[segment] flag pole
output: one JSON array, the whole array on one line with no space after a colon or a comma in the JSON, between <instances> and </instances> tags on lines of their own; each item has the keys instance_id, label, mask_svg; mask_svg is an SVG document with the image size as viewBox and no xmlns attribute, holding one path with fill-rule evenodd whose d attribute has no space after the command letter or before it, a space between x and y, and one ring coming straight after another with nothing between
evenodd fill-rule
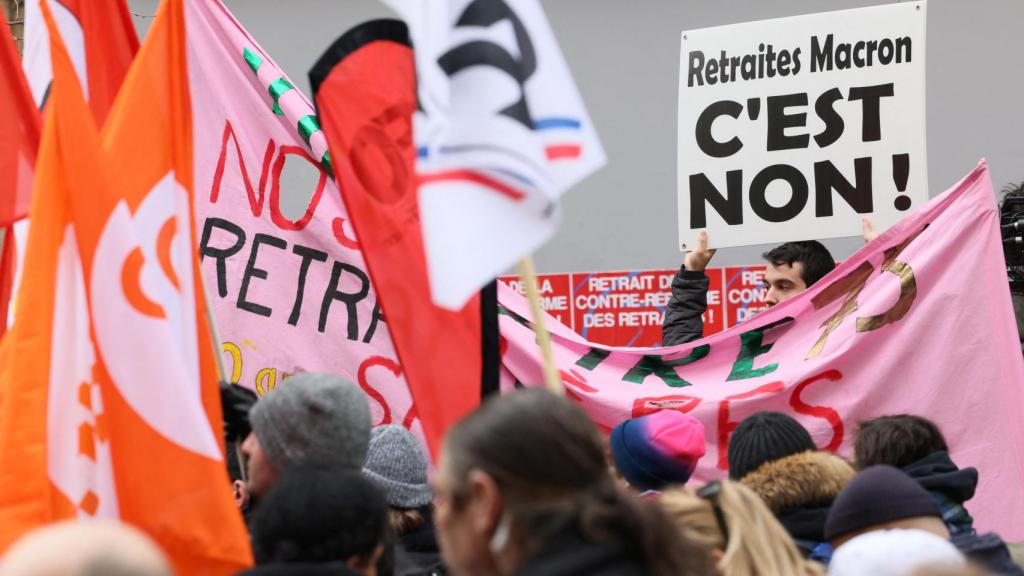
<instances>
[{"instance_id":1,"label":"flag pole","mask_svg":"<svg viewBox=\"0 0 1024 576\"><path fill-rule=\"evenodd\" d=\"M223 363L223 352L222 345L217 327L212 310L212 302L206 284L205 278L200 267L198 267L200 284L202 291L204 302L205 314L208 325L215 354L216 367L218 375L218 385L222 382L226 382L225 377L226 374ZM241 442L235 441L234 446L236 459L239 465L239 471L240 479L244 482L248 482L246 464L241 451Z\"/></svg>"},{"instance_id":2,"label":"flag pole","mask_svg":"<svg viewBox=\"0 0 1024 576\"><path fill-rule=\"evenodd\" d=\"M543 373L546 386L552 392L560 395L564 394L564 388L555 366L552 351L550 334L544 324L544 312L541 305L537 284L534 263L532 255L527 255L518 264L519 273L526 286L527 296L530 303L532 317L538 344L541 350L543 361Z\"/></svg>"},{"instance_id":3,"label":"flag pole","mask_svg":"<svg viewBox=\"0 0 1024 576\"><path fill-rule=\"evenodd\" d=\"M214 349L215 355L217 373L219 382L225 381L225 371L222 358L223 352L222 345L217 327L212 310L212 303L201 267L197 267L198 274L204 302L206 320L209 328Z\"/></svg>"},{"instance_id":4,"label":"flag pole","mask_svg":"<svg viewBox=\"0 0 1024 576\"><path fill-rule=\"evenodd\" d=\"M0 341L7 330L9 308L13 295L13 277L7 277L8 273L14 273L13 259L15 258L13 240L13 225L0 229ZM9 287L12 292L7 292Z\"/></svg>"}]
</instances>

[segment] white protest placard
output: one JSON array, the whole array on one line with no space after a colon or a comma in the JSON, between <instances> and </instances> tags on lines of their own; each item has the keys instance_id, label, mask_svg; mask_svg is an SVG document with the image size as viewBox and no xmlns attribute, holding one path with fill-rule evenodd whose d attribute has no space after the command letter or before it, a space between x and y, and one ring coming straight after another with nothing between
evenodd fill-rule
<instances>
[{"instance_id":1,"label":"white protest placard","mask_svg":"<svg viewBox=\"0 0 1024 576\"><path fill-rule=\"evenodd\" d=\"M683 249L695 247L698 231L707 229L711 248L860 235L862 217L868 217L880 232L928 200L925 128L925 42L926 2L920 1L686 31L682 33L679 100L678 165L679 241Z\"/></svg>"}]
</instances>

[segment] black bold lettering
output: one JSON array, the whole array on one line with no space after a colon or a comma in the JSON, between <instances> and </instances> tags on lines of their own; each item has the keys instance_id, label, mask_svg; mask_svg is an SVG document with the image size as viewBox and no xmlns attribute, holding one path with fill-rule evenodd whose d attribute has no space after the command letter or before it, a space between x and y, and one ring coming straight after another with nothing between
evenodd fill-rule
<instances>
[{"instance_id":1,"label":"black bold lettering","mask_svg":"<svg viewBox=\"0 0 1024 576\"><path fill-rule=\"evenodd\" d=\"M878 141L881 137L880 116L880 98L894 96L894 83L890 83L873 86L855 87L850 89L849 97L850 101L862 100L862 142Z\"/></svg>"},{"instance_id":2,"label":"black bold lettering","mask_svg":"<svg viewBox=\"0 0 1024 576\"><path fill-rule=\"evenodd\" d=\"M243 229L229 221L220 218L210 217L205 220L199 250L201 260L208 256L216 259L217 281L218 295L223 299L227 294L226 269L226 260L241 250L245 243L246 235ZM210 245L211 237L215 228L234 234L234 242L229 248L217 248Z\"/></svg>"},{"instance_id":3,"label":"black bold lettering","mask_svg":"<svg viewBox=\"0 0 1024 576\"><path fill-rule=\"evenodd\" d=\"M791 58L790 53L786 50L782 50L779 54L777 63L779 72L780 75L784 77L789 75L790 71L789 69L789 65L791 62Z\"/></svg>"},{"instance_id":4,"label":"black bold lettering","mask_svg":"<svg viewBox=\"0 0 1024 576\"><path fill-rule=\"evenodd\" d=\"M304 289L308 271L312 260L316 260L320 262L326 262L327 258L327 253L319 250L299 245L293 245L293 253L301 257L300 268L297 283L296 295L291 313L288 320L288 323L295 326L299 320L304 296Z\"/></svg>"},{"instance_id":5,"label":"black bold lettering","mask_svg":"<svg viewBox=\"0 0 1024 576\"><path fill-rule=\"evenodd\" d=\"M247 295L252 278L267 279L267 271L256 267L256 262L261 244L266 244L282 250L287 248L287 241L265 234L255 234L248 261L244 271L236 305L240 309L270 318L272 312L271 308L247 300Z\"/></svg>"},{"instance_id":6,"label":"black bold lettering","mask_svg":"<svg viewBox=\"0 0 1024 576\"><path fill-rule=\"evenodd\" d=\"M890 39L883 39L879 45L878 55L879 63L883 65L887 65L891 63L894 53L894 45Z\"/></svg>"},{"instance_id":7,"label":"black bold lettering","mask_svg":"<svg viewBox=\"0 0 1024 576\"><path fill-rule=\"evenodd\" d=\"M834 107L835 102L843 99L842 92L837 88L833 88L820 95L816 101L815 110L820 119L825 123L825 129L814 137L818 146L822 148L826 147L836 142L843 135L845 124L840 114L837 113Z\"/></svg>"},{"instance_id":8,"label":"black bold lettering","mask_svg":"<svg viewBox=\"0 0 1024 576\"><path fill-rule=\"evenodd\" d=\"M897 63L910 62L912 61L912 39L909 37L904 37L896 40L896 53L895 57Z\"/></svg>"},{"instance_id":9,"label":"black bold lettering","mask_svg":"<svg viewBox=\"0 0 1024 576\"><path fill-rule=\"evenodd\" d=\"M730 225L742 224L743 218L742 204L743 190L742 170L733 170L726 173L726 196L722 196L718 190L703 173L691 175L689 179L690 195L690 225L691 229L703 228L707 227L706 204L710 204L723 220Z\"/></svg>"},{"instance_id":10,"label":"black bold lettering","mask_svg":"<svg viewBox=\"0 0 1024 576\"><path fill-rule=\"evenodd\" d=\"M695 79L698 86L704 86L703 74L703 70L705 63L705 57L702 51L690 51L689 56L688 83L688 87L693 87Z\"/></svg>"},{"instance_id":11,"label":"black bold lettering","mask_svg":"<svg viewBox=\"0 0 1024 576\"><path fill-rule=\"evenodd\" d=\"M851 184L835 166L832 162L827 160L818 162L814 164L816 197L815 212L818 217L833 216L832 190L837 191L842 198L859 214L871 213L873 209L871 170L872 164L870 156L854 159L855 175L855 184Z\"/></svg>"},{"instance_id":12,"label":"black bold lettering","mask_svg":"<svg viewBox=\"0 0 1024 576\"><path fill-rule=\"evenodd\" d=\"M768 119L767 132L767 151L774 151L807 148L809 144L809 134L804 134L793 136L786 136L785 129L793 127L802 127L806 125L806 113L786 115L786 107L806 106L808 101L807 93L798 93L778 96L771 96L767 98L767 115Z\"/></svg>"},{"instance_id":13,"label":"black bold lettering","mask_svg":"<svg viewBox=\"0 0 1024 576\"><path fill-rule=\"evenodd\" d=\"M776 164L766 168L757 174L751 183L750 196L751 207L756 214L763 219L770 222L784 222L793 218L801 212L806 204L808 197L808 185L802 173L796 168L790 165ZM783 206L775 207L767 202L766 193L768 185L777 180L784 180L790 185L791 195L789 199Z\"/></svg>"},{"instance_id":14,"label":"black bold lettering","mask_svg":"<svg viewBox=\"0 0 1024 576\"><path fill-rule=\"evenodd\" d=\"M738 152L744 146L739 138L735 137L725 142L718 142L712 135L712 128L716 119L721 116L728 116L735 119L739 117L743 109L742 105L734 101L728 100L722 100L711 104L698 117L695 128L695 136L698 147L706 154L715 158L725 158Z\"/></svg>"},{"instance_id":15,"label":"black bold lettering","mask_svg":"<svg viewBox=\"0 0 1024 576\"><path fill-rule=\"evenodd\" d=\"M837 48L835 54L835 58L836 68L840 70L845 70L852 67L851 46L847 43L840 43Z\"/></svg>"},{"instance_id":16,"label":"black bold lettering","mask_svg":"<svg viewBox=\"0 0 1024 576\"><path fill-rule=\"evenodd\" d=\"M865 62L863 53L865 48L865 41L859 41L854 45L853 54L853 61L855 66L859 67L865 67Z\"/></svg>"},{"instance_id":17,"label":"black bold lettering","mask_svg":"<svg viewBox=\"0 0 1024 576\"><path fill-rule=\"evenodd\" d=\"M324 333L332 303L337 300L345 303L348 317L347 326L347 338L353 341L358 340L358 317L357 304L367 296L369 288L369 279L363 271L350 264L335 261L333 266L331 279L323 297L319 320L318 331ZM359 289L354 292L344 292L339 290L340 281L343 272L348 272L359 281Z\"/></svg>"},{"instance_id":18,"label":"black bold lettering","mask_svg":"<svg viewBox=\"0 0 1024 576\"><path fill-rule=\"evenodd\" d=\"M717 76L719 71L718 60L712 59L707 62L705 69L706 80L709 85L715 85L719 81Z\"/></svg>"},{"instance_id":19,"label":"black bold lettering","mask_svg":"<svg viewBox=\"0 0 1024 576\"><path fill-rule=\"evenodd\" d=\"M819 45L819 41L817 36L812 36L811 41L811 72L831 70L833 66L832 60L833 34L828 34L824 45Z\"/></svg>"}]
</instances>

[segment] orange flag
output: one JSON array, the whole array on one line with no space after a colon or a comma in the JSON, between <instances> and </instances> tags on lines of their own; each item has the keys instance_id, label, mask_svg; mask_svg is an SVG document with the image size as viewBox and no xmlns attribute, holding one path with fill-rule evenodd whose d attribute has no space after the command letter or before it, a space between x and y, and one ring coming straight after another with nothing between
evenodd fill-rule
<instances>
[{"instance_id":1,"label":"orange flag","mask_svg":"<svg viewBox=\"0 0 1024 576\"><path fill-rule=\"evenodd\" d=\"M51 34L54 76L33 202L33 215L15 324L0 348L0 470L0 550L33 526L63 518L116 517L148 532L170 556L180 574L230 574L252 563L248 537L232 498L224 461L214 348L208 325L195 247L191 194L191 137L182 0L165 0L109 117L101 143L68 56L56 34Z\"/></svg>"}]
</instances>

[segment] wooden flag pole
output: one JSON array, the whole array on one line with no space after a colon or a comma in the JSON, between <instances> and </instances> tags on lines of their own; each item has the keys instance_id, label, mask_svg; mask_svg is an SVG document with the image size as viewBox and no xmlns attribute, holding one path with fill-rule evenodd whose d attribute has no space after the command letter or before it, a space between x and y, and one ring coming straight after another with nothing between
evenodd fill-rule
<instances>
[{"instance_id":1,"label":"wooden flag pole","mask_svg":"<svg viewBox=\"0 0 1024 576\"><path fill-rule=\"evenodd\" d=\"M541 305L532 255L528 255L521 260L518 265L519 274L526 286L527 296L530 303L534 329L536 334L538 344L541 350L543 361L543 373L546 386L552 392L560 395L564 394L564 387L555 367L551 345L550 333L546 329L544 322L544 312Z\"/></svg>"},{"instance_id":2,"label":"wooden flag pole","mask_svg":"<svg viewBox=\"0 0 1024 576\"><path fill-rule=\"evenodd\" d=\"M202 289L202 294L205 306L206 318L209 328L215 354L216 366L218 377L218 385L222 382L227 382L226 377L226 373L223 364L223 351L212 309L212 301L209 294L204 277L200 268L199 273L200 285ZM239 471L240 479L244 482L248 482L246 463L242 453L241 445L241 441L235 441L234 445L235 449L235 456L239 466Z\"/></svg>"},{"instance_id":3,"label":"wooden flag pole","mask_svg":"<svg viewBox=\"0 0 1024 576\"><path fill-rule=\"evenodd\" d=\"M223 351L212 309L212 301L209 295L204 277L200 267L199 274L200 285L202 289L202 294L205 306L206 318L209 328L215 354L216 365L218 377L218 381L227 381L222 359Z\"/></svg>"}]
</instances>

